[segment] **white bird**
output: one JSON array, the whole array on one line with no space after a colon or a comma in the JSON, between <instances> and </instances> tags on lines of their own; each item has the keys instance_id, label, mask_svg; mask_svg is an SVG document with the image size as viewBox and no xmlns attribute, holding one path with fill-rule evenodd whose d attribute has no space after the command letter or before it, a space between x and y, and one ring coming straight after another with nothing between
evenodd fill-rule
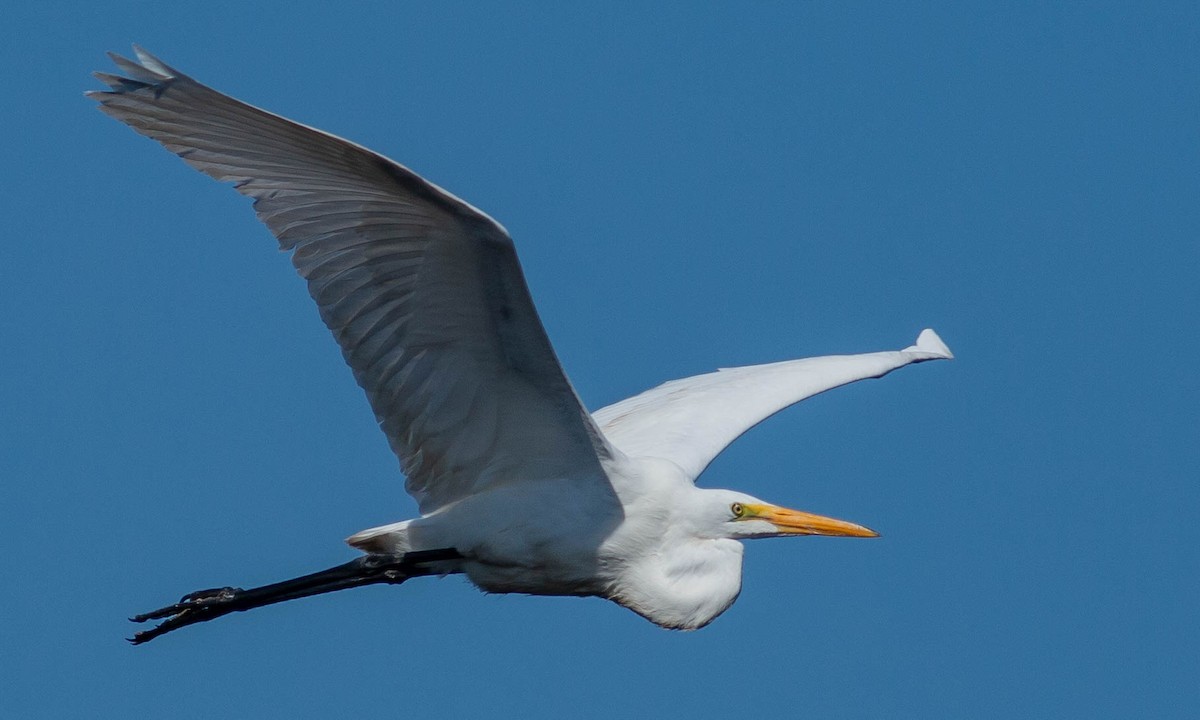
<instances>
[{"instance_id":1,"label":"white bird","mask_svg":"<svg viewBox=\"0 0 1200 720\"><path fill-rule=\"evenodd\" d=\"M485 592L605 597L666 628L695 629L707 624L733 604L741 589L743 539L811 535L875 537L877 533L859 525L777 506L736 491L697 488L693 482L729 443L767 417L814 394L918 362L953 357L938 335L926 328L913 346L897 351L812 358L724 370L667 383L589 415L558 363L532 302L509 233L489 216L402 166L361 146L240 102L197 82L135 46L138 63L110 53L123 76L95 73L111 89L89 92L103 111L182 157L191 166L253 198L256 213L291 256L401 463L408 491L418 502L421 517L356 533L347 542L367 555L329 570L254 589L222 588L191 593L175 604L132 619L164 621L131 639L137 644L186 625L267 604L372 583L398 583L418 575L462 573Z\"/></svg>"}]
</instances>

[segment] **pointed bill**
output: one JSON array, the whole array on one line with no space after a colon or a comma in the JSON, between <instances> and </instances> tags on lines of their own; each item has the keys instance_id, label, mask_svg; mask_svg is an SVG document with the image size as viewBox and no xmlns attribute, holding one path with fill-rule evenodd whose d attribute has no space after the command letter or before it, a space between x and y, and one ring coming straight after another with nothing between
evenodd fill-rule
<instances>
[{"instance_id":1,"label":"pointed bill","mask_svg":"<svg viewBox=\"0 0 1200 720\"><path fill-rule=\"evenodd\" d=\"M875 531L860 525L837 519L796 510L767 505L751 508L756 519L765 520L775 525L782 534L797 535L813 535L872 538L880 536Z\"/></svg>"}]
</instances>

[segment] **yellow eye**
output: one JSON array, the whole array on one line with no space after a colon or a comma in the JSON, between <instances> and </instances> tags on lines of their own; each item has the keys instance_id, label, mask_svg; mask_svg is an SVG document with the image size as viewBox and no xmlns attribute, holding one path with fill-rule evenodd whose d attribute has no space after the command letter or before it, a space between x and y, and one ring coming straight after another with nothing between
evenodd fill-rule
<instances>
[{"instance_id":1,"label":"yellow eye","mask_svg":"<svg viewBox=\"0 0 1200 720\"><path fill-rule=\"evenodd\" d=\"M731 507L731 512L735 518L741 518L745 513L745 507L740 503L733 503Z\"/></svg>"}]
</instances>

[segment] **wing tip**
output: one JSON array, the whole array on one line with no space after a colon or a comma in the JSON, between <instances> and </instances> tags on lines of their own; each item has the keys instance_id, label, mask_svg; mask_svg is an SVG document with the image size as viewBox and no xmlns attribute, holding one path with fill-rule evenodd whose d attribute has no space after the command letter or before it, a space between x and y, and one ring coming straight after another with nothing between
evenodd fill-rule
<instances>
[{"instance_id":1,"label":"wing tip","mask_svg":"<svg viewBox=\"0 0 1200 720\"><path fill-rule=\"evenodd\" d=\"M932 328L926 328L919 333L915 345L905 348L904 352L920 353L926 356L920 359L953 359L954 355L946 344Z\"/></svg>"},{"instance_id":2,"label":"wing tip","mask_svg":"<svg viewBox=\"0 0 1200 720\"><path fill-rule=\"evenodd\" d=\"M158 95L174 80L181 77L180 73L134 43L133 48L137 61L131 60L113 52L106 53L121 74L95 71L94 76L110 87L105 91L89 91L88 96L98 100L105 95L115 95L132 93L149 88Z\"/></svg>"}]
</instances>

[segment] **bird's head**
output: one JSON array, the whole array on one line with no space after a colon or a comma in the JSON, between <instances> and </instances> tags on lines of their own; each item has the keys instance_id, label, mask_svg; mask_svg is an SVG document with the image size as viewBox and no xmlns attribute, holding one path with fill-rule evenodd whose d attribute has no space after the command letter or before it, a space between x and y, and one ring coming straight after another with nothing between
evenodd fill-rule
<instances>
[{"instance_id":1,"label":"bird's head","mask_svg":"<svg viewBox=\"0 0 1200 720\"><path fill-rule=\"evenodd\" d=\"M877 538L879 534L865 527L841 520L774 505L742 493L725 490L702 490L697 498L699 507L694 508L694 518L707 536L739 539L812 535Z\"/></svg>"}]
</instances>

